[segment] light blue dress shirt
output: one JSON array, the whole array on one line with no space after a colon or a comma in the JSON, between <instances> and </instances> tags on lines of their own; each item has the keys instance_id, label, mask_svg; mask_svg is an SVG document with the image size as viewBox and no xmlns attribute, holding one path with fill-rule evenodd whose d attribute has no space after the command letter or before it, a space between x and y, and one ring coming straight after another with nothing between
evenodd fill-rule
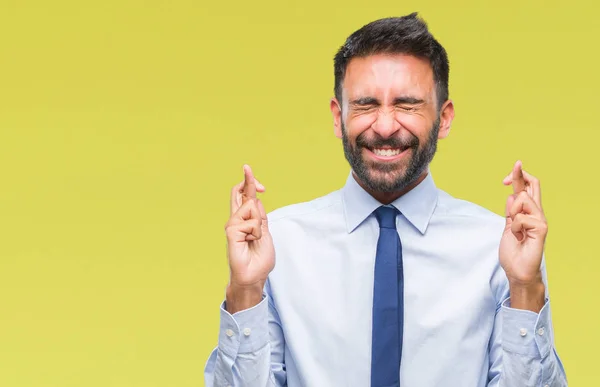
<instances>
[{"instance_id":1,"label":"light blue dress shirt","mask_svg":"<svg viewBox=\"0 0 600 387\"><path fill-rule=\"evenodd\" d=\"M344 188L312 201L288 206L269 213L269 226L276 249L276 265L267 282L262 302L250 309L230 315L221 304L218 346L209 357L205 370L206 387L331 386L365 387L370 385L373 276L379 228L372 212L381 204L360 187L350 173ZM505 222L504 218L472 203L454 198L436 187L430 173L418 186L392 203L401 212L396 221L403 248L404 280L404 333L400 378L402 387L474 387L567 386L564 368L555 350L549 298L539 314L510 308L509 288L506 276L499 263L498 248ZM545 266L542 262L543 279L547 281Z\"/></svg>"}]
</instances>

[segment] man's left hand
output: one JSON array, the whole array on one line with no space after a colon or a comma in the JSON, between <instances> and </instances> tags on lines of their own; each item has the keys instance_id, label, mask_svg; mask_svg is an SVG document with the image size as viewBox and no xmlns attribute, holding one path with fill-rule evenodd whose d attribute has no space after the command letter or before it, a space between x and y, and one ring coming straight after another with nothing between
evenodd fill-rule
<instances>
[{"instance_id":1,"label":"man's left hand","mask_svg":"<svg viewBox=\"0 0 600 387\"><path fill-rule=\"evenodd\" d=\"M541 265L546 237L548 230L547 222L542 209L540 183L538 179L523 170L521 161L517 161L514 166L512 172L503 180L504 185L513 185L513 194L508 197L506 204L506 223L500 244L499 253L500 263L506 273L510 286L511 308L530 310L539 313L545 302L545 287L542 280Z\"/></svg>"}]
</instances>

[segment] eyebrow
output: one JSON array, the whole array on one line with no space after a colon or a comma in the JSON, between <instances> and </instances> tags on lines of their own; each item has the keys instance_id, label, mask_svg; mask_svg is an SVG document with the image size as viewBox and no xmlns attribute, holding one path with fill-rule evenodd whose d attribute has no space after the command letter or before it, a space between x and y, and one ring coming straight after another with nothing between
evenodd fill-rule
<instances>
[{"instance_id":1,"label":"eyebrow","mask_svg":"<svg viewBox=\"0 0 600 387\"><path fill-rule=\"evenodd\" d=\"M414 105L423 104L425 101L422 99L417 98L408 96L401 96L403 97L398 97L394 99L394 105L403 104L407 104Z\"/></svg>"},{"instance_id":2,"label":"eyebrow","mask_svg":"<svg viewBox=\"0 0 600 387\"><path fill-rule=\"evenodd\" d=\"M375 105L379 105L380 104L378 100L376 98L372 97L361 97L350 102L350 105L357 106Z\"/></svg>"},{"instance_id":3,"label":"eyebrow","mask_svg":"<svg viewBox=\"0 0 600 387\"><path fill-rule=\"evenodd\" d=\"M380 105L380 101L373 97L362 97L351 101L349 105L356 106ZM394 99L394 105L402 104L417 105L422 104L426 101L415 97L407 96L402 96Z\"/></svg>"}]
</instances>

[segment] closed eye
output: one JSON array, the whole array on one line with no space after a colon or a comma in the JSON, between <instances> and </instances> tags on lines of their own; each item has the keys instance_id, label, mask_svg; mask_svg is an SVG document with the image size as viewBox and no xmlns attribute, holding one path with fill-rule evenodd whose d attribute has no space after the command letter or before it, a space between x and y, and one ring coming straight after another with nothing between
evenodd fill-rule
<instances>
[{"instance_id":1,"label":"closed eye","mask_svg":"<svg viewBox=\"0 0 600 387\"><path fill-rule=\"evenodd\" d=\"M353 110L360 111L367 111L376 108L380 106L379 102L376 98L370 97L363 97L354 100L350 102L350 105Z\"/></svg>"},{"instance_id":2,"label":"closed eye","mask_svg":"<svg viewBox=\"0 0 600 387\"><path fill-rule=\"evenodd\" d=\"M396 106L400 109L404 111L413 112L418 110L419 109L415 106L404 106L400 105L402 106Z\"/></svg>"},{"instance_id":3,"label":"closed eye","mask_svg":"<svg viewBox=\"0 0 600 387\"><path fill-rule=\"evenodd\" d=\"M360 106L354 106L354 110L359 111L367 111L378 107L375 105L362 105Z\"/></svg>"},{"instance_id":4,"label":"closed eye","mask_svg":"<svg viewBox=\"0 0 600 387\"><path fill-rule=\"evenodd\" d=\"M425 102L423 99L409 96L404 96L402 97L395 98L394 103L395 106L400 109L407 112L413 112L418 110Z\"/></svg>"}]
</instances>

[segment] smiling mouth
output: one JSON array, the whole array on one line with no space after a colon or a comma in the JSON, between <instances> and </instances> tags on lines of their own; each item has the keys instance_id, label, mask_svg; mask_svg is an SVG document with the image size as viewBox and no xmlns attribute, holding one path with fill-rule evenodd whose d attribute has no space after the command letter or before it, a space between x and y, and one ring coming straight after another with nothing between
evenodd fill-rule
<instances>
[{"instance_id":1,"label":"smiling mouth","mask_svg":"<svg viewBox=\"0 0 600 387\"><path fill-rule=\"evenodd\" d=\"M404 152L405 151L411 147L392 148L390 147L373 148L375 147L366 147L367 151L368 150L375 155L380 157L387 158L397 156Z\"/></svg>"},{"instance_id":2,"label":"smiling mouth","mask_svg":"<svg viewBox=\"0 0 600 387\"><path fill-rule=\"evenodd\" d=\"M378 156L388 157L392 157L398 155L402 152L402 149L398 148L370 148L371 152Z\"/></svg>"}]
</instances>

